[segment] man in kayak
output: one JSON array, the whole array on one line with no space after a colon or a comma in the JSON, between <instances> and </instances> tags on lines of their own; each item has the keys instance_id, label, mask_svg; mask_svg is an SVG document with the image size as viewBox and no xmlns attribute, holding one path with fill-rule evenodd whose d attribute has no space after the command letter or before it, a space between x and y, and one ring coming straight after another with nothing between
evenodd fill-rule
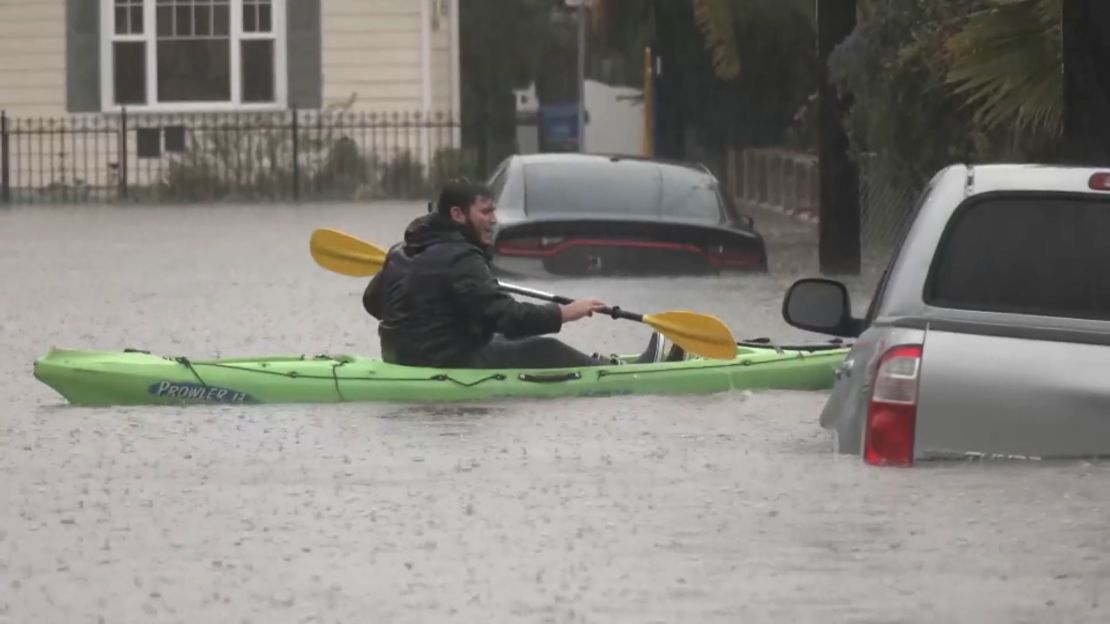
<instances>
[{"instance_id":1,"label":"man in kayak","mask_svg":"<svg viewBox=\"0 0 1110 624\"><path fill-rule=\"evenodd\" d=\"M497 216L490 189L482 185L463 182L448 182L442 189L434 211L411 222L404 233L404 242L391 247L383 267L367 286L363 298L364 308L378 320L383 360L402 365L453 368L547 368L610 365L610 361L592 357L544 334L558 333L563 324L587 317L606 306L597 298L584 298L565 305L524 303L501 291L490 270L488 250ZM664 341L655 333L641 361L657 361Z\"/></svg>"}]
</instances>

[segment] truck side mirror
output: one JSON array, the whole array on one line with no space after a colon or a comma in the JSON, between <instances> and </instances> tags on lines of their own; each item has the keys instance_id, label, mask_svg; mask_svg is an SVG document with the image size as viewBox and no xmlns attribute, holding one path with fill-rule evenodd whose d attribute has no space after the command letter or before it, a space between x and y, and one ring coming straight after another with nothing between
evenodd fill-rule
<instances>
[{"instance_id":1,"label":"truck side mirror","mask_svg":"<svg viewBox=\"0 0 1110 624\"><path fill-rule=\"evenodd\" d=\"M845 337L858 337L862 329L860 321L852 317L849 295L845 286L838 281L816 278L806 278L795 282L788 290L784 298L783 307L783 319L792 326L805 330Z\"/></svg>"}]
</instances>

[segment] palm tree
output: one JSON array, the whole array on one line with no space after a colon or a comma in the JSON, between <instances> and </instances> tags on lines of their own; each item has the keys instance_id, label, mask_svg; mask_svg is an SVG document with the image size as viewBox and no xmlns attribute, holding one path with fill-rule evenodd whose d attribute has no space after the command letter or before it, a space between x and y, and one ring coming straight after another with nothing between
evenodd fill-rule
<instances>
[{"instance_id":1,"label":"palm tree","mask_svg":"<svg viewBox=\"0 0 1110 624\"><path fill-rule=\"evenodd\" d=\"M692 0L695 22L705 38L707 47L712 51L713 68L716 74L725 81L736 78L740 71L740 57L737 49L735 33L737 2L733 0Z\"/></svg>"},{"instance_id":2,"label":"palm tree","mask_svg":"<svg viewBox=\"0 0 1110 624\"><path fill-rule=\"evenodd\" d=\"M655 83L656 154L662 156L724 162L724 146L780 144L793 125L806 125L795 121L795 114L814 90L815 44L813 0L592 0L590 10L594 20L593 53L627 57L631 85L641 81L645 46L649 48L662 70Z\"/></svg>"},{"instance_id":3,"label":"palm tree","mask_svg":"<svg viewBox=\"0 0 1110 624\"><path fill-rule=\"evenodd\" d=\"M949 66L947 81L974 111L974 120L988 131L1008 129L1017 137L1024 136L1032 140L1060 137L1063 126L1063 71L1061 31L1062 0L988 0L986 9L970 14L960 30L948 38L945 44Z\"/></svg>"},{"instance_id":4,"label":"palm tree","mask_svg":"<svg viewBox=\"0 0 1110 624\"><path fill-rule=\"evenodd\" d=\"M742 59L743 42L766 33L790 33L798 31L799 25L804 23L812 26L815 18L814 8L815 0L691 0L696 24L704 37L707 48L711 50L714 70L718 77L724 80L732 80L740 75L742 63L748 59Z\"/></svg>"},{"instance_id":5,"label":"palm tree","mask_svg":"<svg viewBox=\"0 0 1110 624\"><path fill-rule=\"evenodd\" d=\"M984 7L972 13L954 17L955 31L943 41L942 51L946 54L948 83L959 98L972 108L974 121L986 132L1009 131L1017 143L1022 137L1034 143L1061 136L1063 121L1063 75L1061 33L1062 0L983 0ZM814 0L691 0L697 25L711 51L714 73L723 80L733 80L740 75L743 62L737 35L781 28L786 20L802 17L812 20Z\"/></svg>"},{"instance_id":6,"label":"palm tree","mask_svg":"<svg viewBox=\"0 0 1110 624\"><path fill-rule=\"evenodd\" d=\"M742 43L738 43L738 35L759 31L766 33L781 33L784 27L797 29L798 22L813 22L813 0L690 0L696 25L704 38L706 48L710 50L715 74L724 81L735 79L740 75ZM654 19L656 4L678 2L676 0L591 0L590 7L594 28L598 36L608 39L620 39L622 35L643 36L643 31L637 25L647 23Z\"/></svg>"}]
</instances>

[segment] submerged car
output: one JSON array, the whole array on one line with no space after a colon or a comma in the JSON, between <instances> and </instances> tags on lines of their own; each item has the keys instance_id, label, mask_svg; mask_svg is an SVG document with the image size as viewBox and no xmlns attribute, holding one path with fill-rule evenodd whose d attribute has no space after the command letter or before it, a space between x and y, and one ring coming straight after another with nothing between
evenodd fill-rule
<instances>
[{"instance_id":1,"label":"submerged car","mask_svg":"<svg viewBox=\"0 0 1110 624\"><path fill-rule=\"evenodd\" d=\"M634 157L570 153L512 155L499 165L489 180L498 209L492 256L494 270L503 274L608 275L623 274L708 274L737 271L766 271L767 257L763 238L755 229L751 218L738 212L707 168L683 163Z\"/></svg>"},{"instance_id":2,"label":"submerged car","mask_svg":"<svg viewBox=\"0 0 1110 624\"><path fill-rule=\"evenodd\" d=\"M1061 459L1105 457L1110 450L1110 169L1027 165L951 166L938 173L923 192L863 319L854 317L845 285L829 279L804 279L792 285L784 299L783 315L794 327L857 339L837 373L837 380L820 419L821 425L833 432L839 452L861 455L868 464L908 466L923 460L956 458Z\"/></svg>"}]
</instances>

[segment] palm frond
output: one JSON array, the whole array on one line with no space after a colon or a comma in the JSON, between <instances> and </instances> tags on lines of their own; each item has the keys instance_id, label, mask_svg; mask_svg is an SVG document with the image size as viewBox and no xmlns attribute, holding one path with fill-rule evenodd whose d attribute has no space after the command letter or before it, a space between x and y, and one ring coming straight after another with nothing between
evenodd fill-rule
<instances>
[{"instance_id":1,"label":"palm frond","mask_svg":"<svg viewBox=\"0 0 1110 624\"><path fill-rule=\"evenodd\" d=\"M740 61L735 36L735 16L731 0L692 0L695 23L706 39L706 47L712 51L713 66L715 74L725 80L731 80L738 76L740 71Z\"/></svg>"},{"instance_id":2,"label":"palm frond","mask_svg":"<svg viewBox=\"0 0 1110 624\"><path fill-rule=\"evenodd\" d=\"M947 39L944 45L949 58L947 81L974 111L974 119L988 130L1010 126L1016 133L1029 132L1059 136L1063 126L1063 73L1060 23L1063 0L991 0L987 8L971 15L962 29Z\"/></svg>"}]
</instances>

